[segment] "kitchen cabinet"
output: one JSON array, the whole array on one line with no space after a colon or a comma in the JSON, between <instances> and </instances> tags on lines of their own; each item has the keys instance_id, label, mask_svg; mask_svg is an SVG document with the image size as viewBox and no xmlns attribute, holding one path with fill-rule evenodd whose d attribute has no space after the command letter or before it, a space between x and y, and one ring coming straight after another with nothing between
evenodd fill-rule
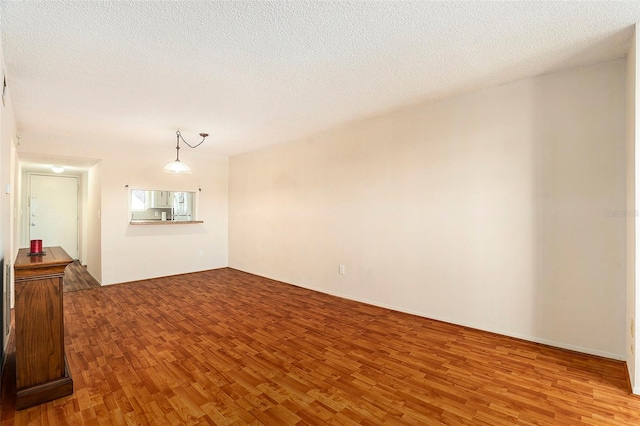
<instances>
[{"instance_id":1,"label":"kitchen cabinet","mask_svg":"<svg viewBox=\"0 0 640 426\"><path fill-rule=\"evenodd\" d=\"M171 208L173 205L173 196L172 192L168 191L151 191L152 201L152 208Z\"/></svg>"}]
</instances>

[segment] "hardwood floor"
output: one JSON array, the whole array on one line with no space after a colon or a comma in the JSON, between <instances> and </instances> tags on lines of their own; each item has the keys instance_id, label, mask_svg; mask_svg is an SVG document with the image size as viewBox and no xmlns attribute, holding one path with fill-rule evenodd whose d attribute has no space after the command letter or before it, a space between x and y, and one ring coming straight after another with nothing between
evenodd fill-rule
<instances>
[{"instance_id":1,"label":"hardwood floor","mask_svg":"<svg viewBox=\"0 0 640 426\"><path fill-rule=\"evenodd\" d=\"M15 390L3 385L1 421L5 425L119 424L166 425L201 424L239 425L250 424L285 425L319 424L528 425L640 425L640 398L629 395L624 363L557 349L345 300L228 269L219 270L92 289L65 294L66 352L75 387L74 395L15 413ZM11 382L11 358L4 381Z\"/></svg>"},{"instance_id":2,"label":"hardwood floor","mask_svg":"<svg viewBox=\"0 0 640 426\"><path fill-rule=\"evenodd\" d=\"M65 268L65 275L63 283L63 291L65 293L74 291L83 290L96 287L100 287L100 284L91 276L83 265L77 260L76 260Z\"/></svg>"}]
</instances>

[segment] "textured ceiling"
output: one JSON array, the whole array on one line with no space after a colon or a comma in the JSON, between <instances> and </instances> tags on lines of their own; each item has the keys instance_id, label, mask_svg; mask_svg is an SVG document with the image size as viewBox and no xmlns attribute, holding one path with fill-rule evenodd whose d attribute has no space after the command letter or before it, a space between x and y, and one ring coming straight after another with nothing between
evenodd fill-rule
<instances>
[{"instance_id":1,"label":"textured ceiling","mask_svg":"<svg viewBox=\"0 0 640 426\"><path fill-rule=\"evenodd\" d=\"M407 106L559 69L624 56L632 31L630 26L640 20L640 2L493 2L307 1L277 2L255 1L232 2L208 1L0 1L0 22L7 80L23 142L37 135L57 135L88 144L121 141L170 147L175 143L175 129L180 129L188 141L197 141L200 131L212 134L200 149L210 153L230 155L324 131L350 121L370 117Z\"/></svg>"}]
</instances>

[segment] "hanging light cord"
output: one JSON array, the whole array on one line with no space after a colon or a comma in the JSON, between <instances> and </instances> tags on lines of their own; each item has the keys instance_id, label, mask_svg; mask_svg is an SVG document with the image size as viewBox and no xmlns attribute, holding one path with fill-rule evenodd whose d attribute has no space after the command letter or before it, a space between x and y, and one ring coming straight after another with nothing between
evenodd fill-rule
<instances>
[{"instance_id":1,"label":"hanging light cord","mask_svg":"<svg viewBox=\"0 0 640 426\"><path fill-rule=\"evenodd\" d=\"M199 135L203 138L202 141L195 145L192 145L187 142L182 136L180 131L178 130L176 133L178 138L182 140L186 145L193 149L196 148L202 144L205 140L208 135L207 133L200 133Z\"/></svg>"}]
</instances>

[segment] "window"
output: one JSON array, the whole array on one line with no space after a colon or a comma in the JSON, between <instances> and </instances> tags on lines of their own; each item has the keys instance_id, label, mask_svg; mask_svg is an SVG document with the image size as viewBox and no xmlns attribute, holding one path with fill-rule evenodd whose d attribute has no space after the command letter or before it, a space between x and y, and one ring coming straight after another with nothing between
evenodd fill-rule
<instances>
[{"instance_id":1,"label":"window","mask_svg":"<svg viewBox=\"0 0 640 426\"><path fill-rule=\"evenodd\" d=\"M148 191L142 190L137 190L133 189L135 190L131 190L131 211L138 210L146 210L146 196Z\"/></svg>"}]
</instances>

